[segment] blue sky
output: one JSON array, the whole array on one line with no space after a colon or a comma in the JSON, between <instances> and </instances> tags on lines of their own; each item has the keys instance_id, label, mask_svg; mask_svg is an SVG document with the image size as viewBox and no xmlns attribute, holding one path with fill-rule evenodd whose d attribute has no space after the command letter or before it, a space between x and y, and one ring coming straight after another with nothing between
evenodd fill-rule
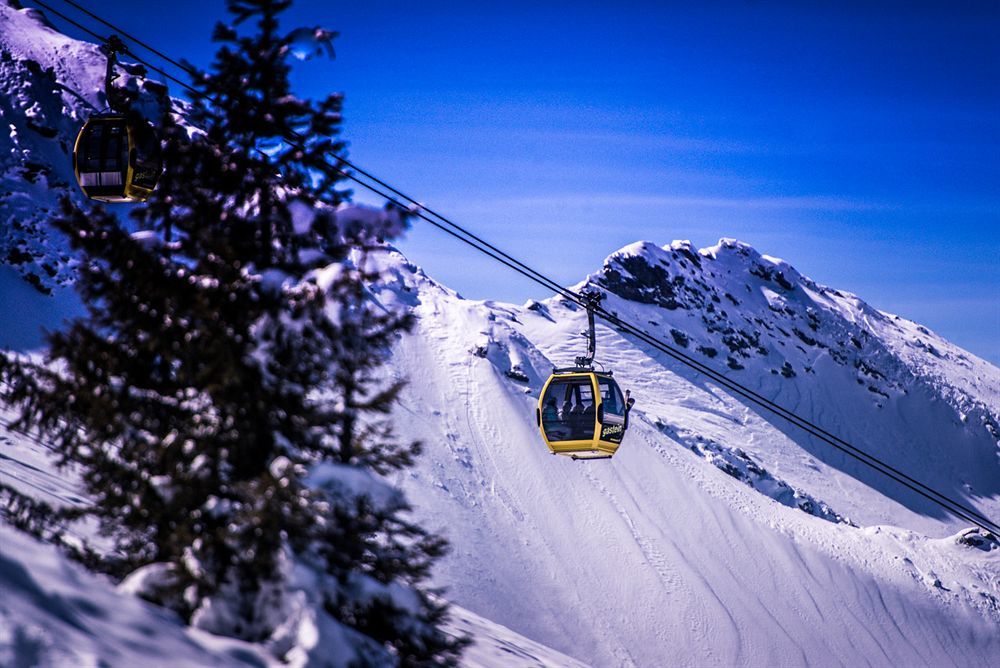
<instances>
[{"instance_id":1,"label":"blue sky","mask_svg":"<svg viewBox=\"0 0 1000 668\"><path fill-rule=\"evenodd\" d=\"M994 363L1000 365L1000 40L1000 2L765 2L644 3L534 2L312 2L298 0L287 26L319 25L340 31L336 60L303 62L295 72L301 95L346 92L344 134L354 161L568 285L597 268L606 255L631 241L689 239L701 247L734 236L789 262L819 282L856 293L875 306L918 321ZM210 27L224 13L222 1L144 3L107 0L84 3L170 54L204 65L211 56ZM418 222L401 246L410 259L467 297L523 301L546 292Z\"/></svg>"}]
</instances>

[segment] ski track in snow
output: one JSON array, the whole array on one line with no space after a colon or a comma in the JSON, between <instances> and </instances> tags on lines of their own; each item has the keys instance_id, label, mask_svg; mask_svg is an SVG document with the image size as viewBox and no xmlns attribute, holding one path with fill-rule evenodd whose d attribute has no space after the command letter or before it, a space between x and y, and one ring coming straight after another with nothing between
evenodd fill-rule
<instances>
[{"instance_id":1,"label":"ski track in snow","mask_svg":"<svg viewBox=\"0 0 1000 668\"><path fill-rule=\"evenodd\" d=\"M947 542L945 549L918 535L900 542L894 528L883 534L828 522L778 504L689 452L686 438L697 434L728 447L739 447L766 466L767 470L809 493L851 517L863 506L878 503L879 515L926 529L933 525L806 452L751 409L696 378L674 375L669 364L636 348L615 332L600 327L598 348L640 400L621 453L609 462L573 462L550 456L538 440L533 418L539 384L553 359L564 364L579 350L583 314L559 310L554 321L514 306L461 300L431 284L419 285L418 331L399 343L395 362L414 382L404 391L401 430L425 441L428 453L415 474L401 479L418 512L453 542L453 552L440 567L437 579L458 603L572 656L596 665L882 665L889 663L959 665L980 662L1000 649L996 636L1000 615L975 602L977 588L998 590L997 558ZM935 563L924 570L948 570L958 586L948 592L928 585L919 568L906 566L903 554ZM531 380L526 386L503 376L508 360L521 362ZM682 427L686 435L668 436L651 424L654 419ZM462 480L475 482L480 495L458 495ZM963 525L938 523L937 535L952 533ZM804 408L804 395L797 391L793 403ZM484 357L471 351L487 342ZM414 421L416 415L436 415L440 418Z\"/></svg>"}]
</instances>

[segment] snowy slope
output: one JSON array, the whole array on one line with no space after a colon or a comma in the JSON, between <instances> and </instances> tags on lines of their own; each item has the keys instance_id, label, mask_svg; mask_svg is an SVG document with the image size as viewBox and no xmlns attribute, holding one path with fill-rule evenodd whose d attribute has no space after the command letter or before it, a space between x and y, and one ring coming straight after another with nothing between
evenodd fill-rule
<instances>
[{"instance_id":1,"label":"snowy slope","mask_svg":"<svg viewBox=\"0 0 1000 668\"><path fill-rule=\"evenodd\" d=\"M594 665L875 664L976 665L1000 654L1000 551L962 544L959 534L965 528L836 456L606 327L599 327L599 359L613 366L619 381L639 396L632 428L614 461L583 464L549 456L533 422L538 390L552 365L566 365L582 350L585 315L554 299L521 307L463 299L401 261L395 287L381 298L407 300L419 316L419 331L399 344L394 372L412 379L396 415L401 431L426 441L427 453L416 470L399 479L424 518L450 538L455 549L439 570L439 580L457 603ZM996 439L978 415L995 422L999 370L902 320L879 313L853 297L834 293L733 241L699 253L699 268L685 251L640 244L618 251L587 282L609 291L608 308L669 337L671 327L688 338L688 349L715 347L715 363L732 356L743 369L728 372L866 448L876 450L918 478L940 485L989 515L998 516ZM934 377L892 351L905 343L909 330L941 352ZM718 320L703 305L742 285L738 305L717 306ZM738 332L769 332L766 322L777 332L744 351ZM656 274L654 266L690 277L690 293ZM790 288L758 275L767 268L782 270ZM848 351L851 335L861 339L863 352L838 362ZM827 346L805 346L795 327ZM823 516L821 505L861 526ZM966 363L976 370L975 383L959 376ZM781 313L763 304L778 297L785 298ZM814 308L817 328L808 327L808 308ZM796 375L779 372L787 360Z\"/></svg>"},{"instance_id":2,"label":"snowy slope","mask_svg":"<svg viewBox=\"0 0 1000 668\"><path fill-rule=\"evenodd\" d=\"M572 665L572 658L593 665L682 665L845 664L977 665L1000 651L1000 544L963 532L960 524L924 516L803 451L795 440L708 384L669 367L611 330L599 328L601 356L640 397L633 426L619 455L613 461L583 464L547 455L532 424L536 394L552 362L563 364L579 349L584 315L555 300L523 307L463 300L396 254L385 261L395 280L377 294L383 302L403 302L419 314L419 330L398 343L390 373L411 378L396 415L399 432L425 441L427 451L417 468L398 477L425 523L449 536L454 550L437 568L437 580L458 605L452 627L476 634L465 665ZM180 665L260 663L263 652L184 629L157 610L66 563L48 548L5 530L2 536L5 635L0 643L7 655L86 664L90 657L143 661L163 655L177 656ZM54 471L45 444L4 430L0 437L3 481L50 503L87 503L77 495L72 473ZM164 627L154 643L136 643L147 629ZM661 308L621 301L615 307L642 309L647 316ZM75 592L86 591L89 608Z\"/></svg>"},{"instance_id":3,"label":"snowy slope","mask_svg":"<svg viewBox=\"0 0 1000 668\"><path fill-rule=\"evenodd\" d=\"M0 592L0 664L4 666L136 666L140 665L184 667L227 666L300 666L302 662L280 663L259 646L213 635L183 625L173 614L134 597L60 556L53 547L45 545L0 525ZM454 607L448 628L476 640L466 651L462 664L471 668L490 666L535 667L570 667L582 664L464 609Z\"/></svg>"},{"instance_id":4,"label":"snowy slope","mask_svg":"<svg viewBox=\"0 0 1000 668\"><path fill-rule=\"evenodd\" d=\"M110 583L61 557L55 550L5 526L0 526L0 592L0 666L96 666L101 665L268 666L267 653L246 643L216 637L186 627L169 612L133 597L119 594Z\"/></svg>"},{"instance_id":5,"label":"snowy slope","mask_svg":"<svg viewBox=\"0 0 1000 668\"><path fill-rule=\"evenodd\" d=\"M32 9L15 10L4 0L0 0L0 118L10 133L0 137L0 256L7 262L22 269L32 280L47 287L66 279L67 268L59 263L65 258L66 244L40 225L46 216L57 209L59 198L65 195L77 196L72 169L72 151L76 133L87 115L104 106L103 79L105 59L96 46L72 40L49 27L40 13Z\"/></svg>"},{"instance_id":6,"label":"snowy slope","mask_svg":"<svg viewBox=\"0 0 1000 668\"><path fill-rule=\"evenodd\" d=\"M583 464L549 456L537 434L533 414L538 392L551 367L567 365L584 347L585 313L555 298L522 306L464 300L396 254L384 261L396 279L376 296L412 307L419 318L416 332L400 340L387 373L410 380L395 415L399 434L424 441L425 453L416 468L397 477L425 524L450 538L454 550L437 568L436 580L458 606L453 627L474 632L478 643L466 654L467 665L571 665L573 659L594 665L991 665L1000 654L1000 546L941 513L939 509L789 426L727 395L698 374L601 323L597 355L638 398L632 427L614 461ZM1000 370L903 318L880 312L855 296L816 284L790 266L734 240L698 252L683 241L662 247L645 241L622 248L582 282L607 294L606 307L761 393L995 519L1000 515ZM63 192L73 194L67 147L89 105L99 105L103 60L95 49L47 29L33 11L16 11L0 0L0 115L13 131L0 139L0 253L19 249L31 259L17 263L48 285L67 275L57 260L63 247L40 222ZM155 663L166 655L182 665L260 663L265 655L251 646L219 641L184 629L156 609L67 563L50 549L4 529L0 536L0 665L30 659L73 665ZM4 482L52 503L82 503L71 472L54 471L45 445L0 427L0 475ZM28 293L12 267L0 265L0 346L35 347L40 322L54 327L74 304Z\"/></svg>"},{"instance_id":7,"label":"snowy slope","mask_svg":"<svg viewBox=\"0 0 1000 668\"><path fill-rule=\"evenodd\" d=\"M184 625L174 614L134 597L127 583L116 587L106 578L89 572L62 556L54 547L39 542L0 522L0 666L134 666L141 665L187 667L222 666L312 666L317 657L331 656L315 645L323 639L307 624L301 628L288 664L276 661L271 653L259 646L216 636ZM13 415L0 408L0 481L52 505L82 505L73 471L58 471L53 467L49 449L35 438L5 428ZM581 665L575 660L461 607L453 606L446 629L455 634L470 636L474 641L464 654L463 665L472 668L495 666L528 667L568 667Z\"/></svg>"},{"instance_id":8,"label":"snowy slope","mask_svg":"<svg viewBox=\"0 0 1000 668\"><path fill-rule=\"evenodd\" d=\"M29 322L7 321L0 331L0 347L35 348L43 342L38 324L50 329L57 328L66 314L80 311L72 291L59 288L73 279L67 240L43 222L58 208L61 197L83 199L72 172L73 143L85 117L106 107L104 88L105 59L96 45L73 40L52 29L37 9L16 9L9 0L0 0L0 122L8 132L0 135L0 300L19 311L38 314ZM135 68L124 62L116 85L136 90L145 109L161 87L159 83L131 75ZM48 299L21 280L22 276L33 284L55 294Z\"/></svg>"},{"instance_id":9,"label":"snowy slope","mask_svg":"<svg viewBox=\"0 0 1000 668\"><path fill-rule=\"evenodd\" d=\"M995 516L1000 514L1000 374L996 367L956 347L915 323L877 310L855 296L814 283L785 262L761 255L741 242L723 239L717 246L696 253L683 241L661 249L648 242L634 244L608 257L603 268L585 281L611 294L606 307L722 371L743 384L940 491ZM916 527L932 527L920 517L940 518L940 509L826 445L810 439L766 413L756 415L784 432L793 449L772 451L766 464L779 467L791 483L799 482L843 513L865 523L908 521ZM846 478L871 486L915 513L901 514L856 503ZM836 486L813 474L813 466L790 466L803 452L847 475L835 477ZM695 383L700 379L677 364L660 359L658 365ZM655 416L669 426L671 400ZM757 443L751 439L746 452L757 453ZM654 402L664 393L653 391Z\"/></svg>"}]
</instances>

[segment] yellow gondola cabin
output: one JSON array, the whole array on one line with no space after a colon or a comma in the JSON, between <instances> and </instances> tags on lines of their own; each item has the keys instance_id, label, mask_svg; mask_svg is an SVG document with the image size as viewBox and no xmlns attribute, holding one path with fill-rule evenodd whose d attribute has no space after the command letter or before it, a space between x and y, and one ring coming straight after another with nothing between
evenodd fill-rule
<instances>
[{"instance_id":1,"label":"yellow gondola cabin","mask_svg":"<svg viewBox=\"0 0 1000 668\"><path fill-rule=\"evenodd\" d=\"M100 49L107 56L105 83L105 94L111 111L96 114L88 118L77 136L73 151L73 163L76 180L84 194L89 198L105 202L144 202L154 190L162 170L162 159L159 139L154 128L137 114L128 111L128 95L113 85L118 54L127 52L125 44L115 35L111 35Z\"/></svg>"},{"instance_id":2,"label":"yellow gondola cabin","mask_svg":"<svg viewBox=\"0 0 1000 668\"><path fill-rule=\"evenodd\" d=\"M75 174L80 187L89 198L107 202L132 202L145 201L154 190L162 168L159 141L153 128L143 120L116 113L93 116L86 121L77 138L73 153Z\"/></svg>"},{"instance_id":3,"label":"yellow gondola cabin","mask_svg":"<svg viewBox=\"0 0 1000 668\"><path fill-rule=\"evenodd\" d=\"M575 459L609 458L617 451L627 428L628 405L611 374L585 369L555 369L543 388L536 411L536 418L543 438L552 453L570 456Z\"/></svg>"}]
</instances>

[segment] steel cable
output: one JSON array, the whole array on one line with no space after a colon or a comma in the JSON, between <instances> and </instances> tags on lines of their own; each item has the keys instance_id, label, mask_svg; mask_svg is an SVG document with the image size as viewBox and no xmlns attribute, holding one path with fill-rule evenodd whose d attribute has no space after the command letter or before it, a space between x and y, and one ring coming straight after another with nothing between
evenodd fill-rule
<instances>
[{"instance_id":1,"label":"steel cable","mask_svg":"<svg viewBox=\"0 0 1000 668\"><path fill-rule=\"evenodd\" d=\"M877 457L866 452L807 419L794 413L746 386L694 358L664 340L599 306L594 313L616 327L693 370L706 376L727 390L759 406L944 509L958 517L987 531L1000 534L1000 525L977 511L913 478ZM348 169L330 164L338 173L403 210L477 250L530 280L552 291L578 306L586 307L581 296L507 253L342 156L331 153L327 156ZM179 62L71 0L62 0L85 14L192 76L196 74L195 70ZM129 55L202 99L208 97L192 86L152 65L130 50ZM32 1L103 43L105 37L85 27L41 0ZM304 139L299 133L293 133L299 149ZM358 174L372 182L368 184Z\"/></svg>"}]
</instances>

